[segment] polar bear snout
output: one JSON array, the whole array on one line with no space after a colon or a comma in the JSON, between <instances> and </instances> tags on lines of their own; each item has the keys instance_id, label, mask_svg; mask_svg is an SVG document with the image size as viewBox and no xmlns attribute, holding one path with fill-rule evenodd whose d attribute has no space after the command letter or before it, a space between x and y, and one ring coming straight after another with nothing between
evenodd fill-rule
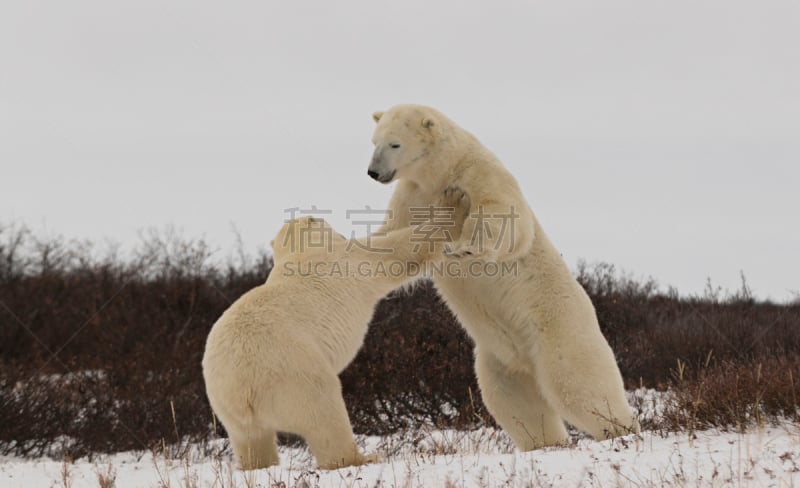
<instances>
[{"instance_id":1,"label":"polar bear snout","mask_svg":"<svg viewBox=\"0 0 800 488\"><path fill-rule=\"evenodd\" d=\"M391 182L396 174L397 167L396 165L397 153L395 150L402 146L398 143L392 143L387 145L383 144L377 144L370 162L367 173L372 179L385 184Z\"/></svg>"},{"instance_id":2,"label":"polar bear snout","mask_svg":"<svg viewBox=\"0 0 800 488\"><path fill-rule=\"evenodd\" d=\"M369 168L367 174L373 179L382 183L388 183L394 178L396 171L392 171L387 173L380 173Z\"/></svg>"},{"instance_id":3,"label":"polar bear snout","mask_svg":"<svg viewBox=\"0 0 800 488\"><path fill-rule=\"evenodd\" d=\"M368 169L367 174L373 179L382 183L389 183L394 177L396 173L395 169L390 170L385 166L391 166L385 162L382 156L383 151L376 150Z\"/></svg>"}]
</instances>

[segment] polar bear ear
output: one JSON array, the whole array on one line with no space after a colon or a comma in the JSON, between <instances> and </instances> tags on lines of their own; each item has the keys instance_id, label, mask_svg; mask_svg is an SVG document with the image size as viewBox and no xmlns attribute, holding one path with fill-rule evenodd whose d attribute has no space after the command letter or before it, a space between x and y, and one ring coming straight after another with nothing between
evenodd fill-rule
<instances>
[{"instance_id":1,"label":"polar bear ear","mask_svg":"<svg viewBox=\"0 0 800 488\"><path fill-rule=\"evenodd\" d=\"M436 124L434 122L434 120L433 119L429 117L425 117L422 121L422 126L425 128L429 128Z\"/></svg>"},{"instance_id":2,"label":"polar bear ear","mask_svg":"<svg viewBox=\"0 0 800 488\"><path fill-rule=\"evenodd\" d=\"M377 123L381 118L383 116L384 112L380 111L377 111L372 114L372 116L373 120Z\"/></svg>"}]
</instances>

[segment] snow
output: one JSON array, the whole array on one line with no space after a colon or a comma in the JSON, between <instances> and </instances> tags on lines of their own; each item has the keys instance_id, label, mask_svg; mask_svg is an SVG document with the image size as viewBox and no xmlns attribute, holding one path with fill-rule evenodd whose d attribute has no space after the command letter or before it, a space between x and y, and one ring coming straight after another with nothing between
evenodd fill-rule
<instances>
[{"instance_id":1,"label":"snow","mask_svg":"<svg viewBox=\"0 0 800 488\"><path fill-rule=\"evenodd\" d=\"M116 475L116 487L275 487L279 488L306 487L568 487L729 486L788 487L800 485L800 426L787 422L779 425L754 428L747 433L725 432L714 430L693 433L662 434L651 432L600 442L582 438L569 447L550 448L524 453L516 451L504 432L486 428L469 432L421 429L384 437L359 437L365 451L378 450L384 458L384 463L329 471L316 469L312 457L304 447L281 447L281 466L248 472L234 469L225 440L216 441L210 446L197 446L197 453L211 447L218 454L190 454L184 459L167 459L159 454L125 453L71 463L46 459L27 460L13 457L0 457L0 486L5 488L64 486L65 469L67 485L74 488L98 487L98 473L107 473L110 465Z\"/></svg>"}]
</instances>

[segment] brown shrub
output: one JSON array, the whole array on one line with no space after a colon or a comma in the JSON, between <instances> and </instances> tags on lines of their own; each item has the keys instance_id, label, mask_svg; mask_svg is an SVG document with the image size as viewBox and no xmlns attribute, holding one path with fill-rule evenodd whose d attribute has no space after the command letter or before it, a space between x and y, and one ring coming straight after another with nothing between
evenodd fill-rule
<instances>
[{"instance_id":1,"label":"brown shrub","mask_svg":"<svg viewBox=\"0 0 800 488\"><path fill-rule=\"evenodd\" d=\"M731 360L717 361L713 360L696 370L682 364L673 371L672 387L673 399L667 403L662 420L664 429L673 430L696 430L714 427L744 429L752 425L762 425L782 419L800 420L800 385L797 380L800 370L800 355L791 357L765 357L756 360L737 362Z\"/></svg>"},{"instance_id":2,"label":"brown shrub","mask_svg":"<svg viewBox=\"0 0 800 488\"><path fill-rule=\"evenodd\" d=\"M212 324L235 298L265 280L272 264L266 254L221 265L209 265L212 253L202 241L185 240L174 234L150 233L127 261L111 253L100 259L87 243L38 242L25 229L0 227L0 453L78 457L95 453L152 448L164 442L182 445L214 437L212 415L205 396L200 366L206 336ZM713 290L702 297L681 298L674 292L662 293L653 281L638 282L620 275L609 265L579 268L578 278L594 301L602 329L617 355L627 386L670 387L676 395L660 424L656 421L652 428L677 429L738 425L796 415L800 371L800 304L784 305L754 301L747 288L723 298ZM471 428L492 422L481 402L472 367L472 344L429 283L422 282L410 292L397 291L379 303L361 353L341 375L344 394L356 432L381 435L424 422L443 427Z\"/></svg>"}]
</instances>

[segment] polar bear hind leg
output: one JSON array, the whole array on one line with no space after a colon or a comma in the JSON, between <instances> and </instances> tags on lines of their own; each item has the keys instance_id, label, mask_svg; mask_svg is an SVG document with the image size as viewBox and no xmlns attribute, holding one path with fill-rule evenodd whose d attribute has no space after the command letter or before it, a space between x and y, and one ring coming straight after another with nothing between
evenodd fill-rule
<instances>
[{"instance_id":1,"label":"polar bear hind leg","mask_svg":"<svg viewBox=\"0 0 800 488\"><path fill-rule=\"evenodd\" d=\"M562 445L568 443L569 437L562 419L554 409L550 406L541 392L533 376L522 372L509 372L506 367L491 354L476 348L476 373L483 401L494 418L509 435L520 450L527 451L550 445Z\"/></svg>"},{"instance_id":2,"label":"polar bear hind leg","mask_svg":"<svg viewBox=\"0 0 800 488\"><path fill-rule=\"evenodd\" d=\"M241 467L246 470L253 469L259 469L280 464L277 449L276 431L255 428L239 430L238 427L235 429L228 430L229 437L234 453L239 461Z\"/></svg>"},{"instance_id":3,"label":"polar bear hind leg","mask_svg":"<svg viewBox=\"0 0 800 488\"><path fill-rule=\"evenodd\" d=\"M227 431L230 443L239 466L245 470L264 468L279 464L276 434L274 430L266 429L255 424L252 420L253 416L251 412L237 414L230 412L219 402L215 402L213 407L215 414ZM251 421L242 421L247 418Z\"/></svg>"},{"instance_id":4,"label":"polar bear hind leg","mask_svg":"<svg viewBox=\"0 0 800 488\"><path fill-rule=\"evenodd\" d=\"M287 390L280 395L293 401L280 405L278 417L282 430L300 435L304 438L321 469L333 469L349 466L355 466L377 461L377 456L366 456L361 454L356 444L349 419L341 392L341 386L338 376L331 372L307 372L302 380L286 386Z\"/></svg>"},{"instance_id":5,"label":"polar bear hind leg","mask_svg":"<svg viewBox=\"0 0 800 488\"><path fill-rule=\"evenodd\" d=\"M639 432L639 425L635 415L627 401L622 380L618 372L617 365L610 348L594 345L586 350L560 351L564 356L563 367L557 366L559 362L554 356L558 354L545 348L539 352L536 362L537 379L545 395L566 421L598 440ZM581 357L581 361L576 363L577 357ZM566 356L574 355L573 360Z\"/></svg>"}]
</instances>

